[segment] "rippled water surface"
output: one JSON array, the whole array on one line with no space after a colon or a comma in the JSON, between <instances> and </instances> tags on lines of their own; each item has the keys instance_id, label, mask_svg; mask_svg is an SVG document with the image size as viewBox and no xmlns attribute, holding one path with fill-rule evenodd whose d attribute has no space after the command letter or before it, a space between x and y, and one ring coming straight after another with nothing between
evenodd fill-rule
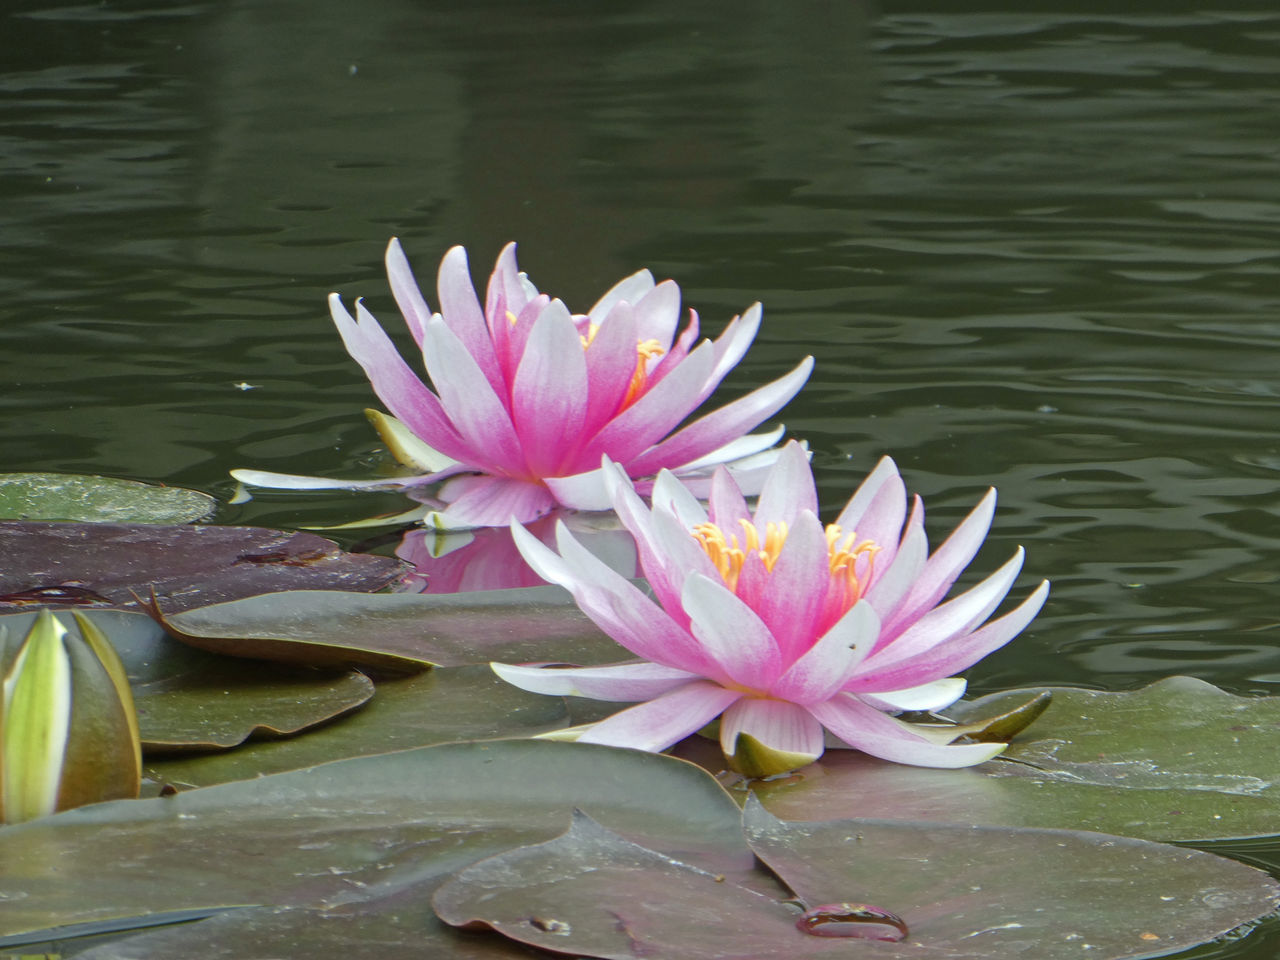
<instances>
[{"instance_id":1,"label":"rippled water surface","mask_svg":"<svg viewBox=\"0 0 1280 960\"><path fill-rule=\"evenodd\" d=\"M382 456L359 411L374 398L328 323L323 297L334 288L395 319L380 260L387 237L398 234L426 281L447 246L465 242L480 274L509 238L537 283L582 310L615 279L643 265L675 279L712 330L757 298L765 301L765 330L725 393L741 392L815 352L818 371L784 420L813 446L826 506L834 511L880 455L890 452L927 503L937 537L994 483L1002 504L983 563L990 570L1020 542L1028 549L1026 587L1048 575L1055 590L1042 616L1020 640L973 672L975 689L1053 680L1118 689L1184 671L1240 692L1276 693L1280 678L1280 595L1277 419L1280 372L1280 14L1262 4L1187 12L1115 13L1115 4L962 2L812 5L742 2L732 17L699 3L367 2L357 17L335 0L187 5L163 3L7 4L0 72L0 341L4 359L0 452L4 469L98 472L185 484L228 495L234 465L352 475L374 470ZM224 512L224 519L287 524L373 512L387 502L333 497L313 503L276 495Z\"/></svg>"}]
</instances>

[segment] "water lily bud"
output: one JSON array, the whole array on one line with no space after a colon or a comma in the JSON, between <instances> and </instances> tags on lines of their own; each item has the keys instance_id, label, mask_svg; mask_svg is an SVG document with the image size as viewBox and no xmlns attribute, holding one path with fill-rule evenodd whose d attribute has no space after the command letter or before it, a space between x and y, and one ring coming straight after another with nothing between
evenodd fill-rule
<instances>
[{"instance_id":1,"label":"water lily bud","mask_svg":"<svg viewBox=\"0 0 1280 960\"><path fill-rule=\"evenodd\" d=\"M137 796L140 788L141 755L137 718L124 666L104 635L85 615L75 614L81 636L74 636L47 610L42 610L21 644L0 633L0 670L3 674L3 699L0 705L0 822L16 823L91 802Z\"/></svg>"}]
</instances>

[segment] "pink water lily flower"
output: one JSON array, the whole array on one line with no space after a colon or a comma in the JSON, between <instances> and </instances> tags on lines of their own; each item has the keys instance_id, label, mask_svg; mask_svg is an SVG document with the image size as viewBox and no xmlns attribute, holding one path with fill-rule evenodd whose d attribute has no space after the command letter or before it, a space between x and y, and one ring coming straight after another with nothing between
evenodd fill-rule
<instances>
[{"instance_id":1,"label":"pink water lily flower","mask_svg":"<svg viewBox=\"0 0 1280 960\"><path fill-rule=\"evenodd\" d=\"M677 336L681 294L673 281L656 282L646 269L619 282L585 315L574 314L559 300L540 293L517 267L514 243L502 249L482 304L472 284L465 249L454 246L442 260L437 281L439 312L433 313L423 298L398 241L391 240L385 259L392 291L419 348L434 391L414 374L377 321L358 300L354 319L336 294L330 296L330 311L350 354L361 364L381 400L411 436L410 458L430 471L420 477L343 482L241 469L232 473L244 482L281 487L410 488L448 479L437 495L448 507L433 519L438 526L484 526L531 520L558 505L591 510L609 507L600 464L605 455L638 481L667 469L706 485L716 464L731 463L747 488L758 487L782 430L749 436L747 432L777 412L804 385L813 364L809 357L786 375L686 425L680 426L703 403L751 346L762 317L759 303L732 320L718 339L700 341L696 313Z\"/></svg>"},{"instance_id":2,"label":"pink water lily flower","mask_svg":"<svg viewBox=\"0 0 1280 960\"><path fill-rule=\"evenodd\" d=\"M892 714L906 710L939 710L962 696L966 683L954 675L1012 639L1033 619L1045 600L1049 585L1043 582L1017 607L995 620L987 620L1009 591L1023 563L1022 549L987 579L948 600L942 599L983 542L994 512L995 492L991 490L939 548L929 555L920 498L910 500L893 461L882 459L831 526L820 523L813 479L804 450L791 442L771 469L753 514L729 474L716 472L707 509L669 472L658 475L649 510L620 470L608 471L612 503L637 543L641 564L657 603L588 554L562 526L555 551L517 527L516 540L528 562L548 580L566 587L593 622L641 660L607 666L568 668L492 664L500 677L529 691L637 703L586 729L579 740L660 752L718 717L721 747L735 767L755 776L796 768L822 755L827 738L884 759L922 766L957 767L986 761L1003 749L1003 744L954 744L945 727L905 723Z\"/></svg>"}]
</instances>

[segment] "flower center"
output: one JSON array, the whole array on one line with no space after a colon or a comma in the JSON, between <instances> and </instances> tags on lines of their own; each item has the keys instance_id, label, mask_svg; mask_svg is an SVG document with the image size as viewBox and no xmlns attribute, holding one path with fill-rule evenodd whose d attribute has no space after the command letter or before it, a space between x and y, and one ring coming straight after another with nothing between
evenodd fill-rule
<instances>
[{"instance_id":1,"label":"flower center","mask_svg":"<svg viewBox=\"0 0 1280 960\"><path fill-rule=\"evenodd\" d=\"M772 572L788 536L788 524L769 522L766 526L762 542L758 528L748 519L739 519L743 534L741 544L736 534L727 536L718 525L708 522L697 525L691 532L712 561L728 588L737 592L738 582L744 565L751 556L757 557L768 574ZM831 583L842 595L841 605L847 609L857 602L871 578L875 556L881 548L869 539L859 540L854 530L846 534L838 524L829 524L825 529L828 552L828 567Z\"/></svg>"}]
</instances>

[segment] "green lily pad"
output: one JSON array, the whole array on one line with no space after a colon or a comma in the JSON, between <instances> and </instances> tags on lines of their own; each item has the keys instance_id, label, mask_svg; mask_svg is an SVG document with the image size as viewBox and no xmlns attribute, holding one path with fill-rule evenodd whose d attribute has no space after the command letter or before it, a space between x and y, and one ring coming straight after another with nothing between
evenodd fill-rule
<instances>
[{"instance_id":1,"label":"green lily pad","mask_svg":"<svg viewBox=\"0 0 1280 960\"><path fill-rule=\"evenodd\" d=\"M706 960L859 955L845 937L903 940L874 944L874 956L889 959L928 956L995 960L1033 956L1040 960L1075 960L1087 946L1091 958L1153 957L1210 940L1271 912L1280 900L1280 886L1262 871L1210 854L1147 842L1068 831L1008 830L862 820L783 824L750 799L744 812L744 827L752 849L794 892L795 898L775 898L626 839L578 813L568 832L551 841L503 852L460 871L437 890L431 902L442 920L464 928L487 927L523 944L572 955L621 960L637 957ZM803 910L821 908L820 937L799 927Z\"/></svg>"},{"instance_id":2,"label":"green lily pad","mask_svg":"<svg viewBox=\"0 0 1280 960\"><path fill-rule=\"evenodd\" d=\"M1280 901L1280 885L1260 870L1208 853L1148 841L1069 830L1006 829L862 819L811 823L782 822L751 799L744 810L744 827L752 849L781 877L807 907L846 901L869 903L898 915L910 926L910 938L903 943L877 945L880 956L920 956L914 945L935 947L939 956L972 958L1035 957L1039 960L1087 957L1157 957L1213 939L1273 912Z\"/></svg>"},{"instance_id":3,"label":"green lily pad","mask_svg":"<svg viewBox=\"0 0 1280 960\"><path fill-rule=\"evenodd\" d=\"M439 595L399 594L360 594L336 591L302 591L274 593L188 610L162 619L168 633L199 648L235 655L312 662L351 660L351 650L362 649L413 662L450 666L483 663L496 659L518 662L555 660L578 663L607 663L625 657L627 653L582 614L562 587L544 587Z\"/></svg>"},{"instance_id":4,"label":"green lily pad","mask_svg":"<svg viewBox=\"0 0 1280 960\"><path fill-rule=\"evenodd\" d=\"M786 889L755 863L752 847L804 897L869 900L902 915L915 932L906 944L875 944L877 956L1013 957L1078 957L1085 944L1102 944L1090 957L1146 957L1198 942L1272 910L1280 896L1276 883L1252 868L1206 854L1156 844L1061 831L1010 831L867 821L782 824L757 809L745 811L748 846L736 805L704 771L666 756L588 745L529 740L447 745L360 758L153 799L101 804L0 830L6 909L0 912L0 946L10 948L217 914L186 926L150 930L81 954L89 960L186 956L326 957L347 944L360 944L349 956L395 960L431 956L477 960L526 955L498 936L449 931L425 906L438 886L437 906L454 920L495 916L543 935L544 946L578 955L666 958L850 955L850 945L799 934ZM577 805L602 824L589 835L574 830L554 843ZM621 945L619 952L594 951L595 943ZM482 897L462 896L449 892L459 884ZM467 905L454 916L445 902Z\"/></svg>"},{"instance_id":5,"label":"green lily pad","mask_svg":"<svg viewBox=\"0 0 1280 960\"><path fill-rule=\"evenodd\" d=\"M1114 693L1054 687L1051 706L999 757L975 768L936 771L886 763L853 751L829 750L820 761L781 781L754 784L753 789L772 813L790 819L832 819L850 815L1000 826L1072 827L1150 839L1184 841L1280 835L1280 697L1238 697L1194 678L1173 677L1135 691ZM1019 690L993 695L947 712L962 720L998 712L1036 691ZM714 756L706 762L718 770Z\"/></svg>"},{"instance_id":6,"label":"green lily pad","mask_svg":"<svg viewBox=\"0 0 1280 960\"><path fill-rule=\"evenodd\" d=\"M567 723L567 712L562 699L531 694L500 681L487 666L440 668L409 677L378 681L373 699L360 710L333 723L294 738L253 742L225 754L169 758L148 756L144 761L145 778L181 787L204 786L301 768L334 760L457 741L527 736L561 728Z\"/></svg>"},{"instance_id":7,"label":"green lily pad","mask_svg":"<svg viewBox=\"0 0 1280 960\"><path fill-rule=\"evenodd\" d=\"M116 523L181 524L190 523L211 516L218 502L209 495L185 488L153 485L136 481L100 476L51 473L0 473L0 519Z\"/></svg>"},{"instance_id":8,"label":"green lily pad","mask_svg":"<svg viewBox=\"0 0 1280 960\"><path fill-rule=\"evenodd\" d=\"M735 878L757 872L741 838L736 807L719 786L700 769L672 758L596 746L535 741L503 741L448 745L349 760L147 800L100 804L0 830L0 862L4 863L5 910L0 910L0 945L9 947L52 939L52 928L75 924L112 925L153 922L171 911L211 911L257 904L330 910L412 886L432 886L448 873L502 849L547 839L563 830L576 803L621 834ZM422 899L404 916L418 952L402 956L421 956L421 936L441 927Z\"/></svg>"},{"instance_id":9,"label":"green lily pad","mask_svg":"<svg viewBox=\"0 0 1280 960\"><path fill-rule=\"evenodd\" d=\"M114 610L91 610L86 614L107 636L125 664L135 701L144 750L172 752L225 750L252 738L287 736L331 720L363 705L374 694L373 682L358 671L328 671L233 660L198 651L167 638L155 622L143 614ZM35 612L0 615L0 626L14 636L24 636L36 616ZM72 634L79 629L69 612L55 614Z\"/></svg>"},{"instance_id":10,"label":"green lily pad","mask_svg":"<svg viewBox=\"0 0 1280 960\"><path fill-rule=\"evenodd\" d=\"M337 589L364 592L382 589L406 568L400 561L378 556L344 553L335 543L315 535L249 527L0 521L0 610L38 603L98 604L137 608L134 593L145 595L154 590L164 611L170 612L278 590L299 589Z\"/></svg>"}]
</instances>

